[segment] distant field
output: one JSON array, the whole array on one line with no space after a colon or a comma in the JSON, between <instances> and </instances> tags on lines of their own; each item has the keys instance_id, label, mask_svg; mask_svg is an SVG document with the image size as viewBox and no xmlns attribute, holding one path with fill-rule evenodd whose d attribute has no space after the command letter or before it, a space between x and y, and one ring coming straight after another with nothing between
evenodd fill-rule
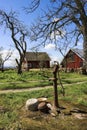
<instances>
[{"instance_id":1,"label":"distant field","mask_svg":"<svg viewBox=\"0 0 87 130\"><path fill-rule=\"evenodd\" d=\"M19 75L18 75L16 71L12 70L5 71L4 73L0 72L0 90L9 89L19 89L26 88L41 87L53 85L53 82L48 80L50 79L48 78L52 78L53 76L52 69L47 69L45 70L31 70L28 72L23 72L23 74ZM73 83L82 82L84 81L85 83L87 80L87 76L81 75L82 74L72 73L60 73L60 76L63 84L69 84ZM59 80L58 83L59 85Z\"/></svg>"},{"instance_id":2,"label":"distant field","mask_svg":"<svg viewBox=\"0 0 87 130\"><path fill-rule=\"evenodd\" d=\"M40 87L45 86L52 85L52 84L51 80L49 83L49 77L53 77L51 75L53 74L48 70L44 71L36 70L31 70L28 72L23 72L23 74L19 75L18 75L16 71L12 70L8 70L8 71L3 72L5 73L0 72L0 88L1 90L6 89L20 89L25 88Z\"/></svg>"}]
</instances>

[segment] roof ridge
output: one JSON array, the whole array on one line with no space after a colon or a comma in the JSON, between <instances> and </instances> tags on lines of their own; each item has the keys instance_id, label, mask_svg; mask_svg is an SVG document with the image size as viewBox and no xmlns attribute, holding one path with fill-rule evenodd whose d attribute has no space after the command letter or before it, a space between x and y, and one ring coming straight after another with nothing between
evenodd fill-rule
<instances>
[{"instance_id":1,"label":"roof ridge","mask_svg":"<svg viewBox=\"0 0 87 130\"><path fill-rule=\"evenodd\" d=\"M80 49L76 48L74 49L70 49L75 53L82 59L83 59L83 49Z\"/></svg>"}]
</instances>

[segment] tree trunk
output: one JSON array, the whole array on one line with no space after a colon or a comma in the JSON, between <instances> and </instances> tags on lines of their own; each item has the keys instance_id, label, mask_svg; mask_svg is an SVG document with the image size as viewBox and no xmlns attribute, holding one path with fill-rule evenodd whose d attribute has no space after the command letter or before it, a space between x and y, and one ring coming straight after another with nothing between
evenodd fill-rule
<instances>
[{"instance_id":1,"label":"tree trunk","mask_svg":"<svg viewBox=\"0 0 87 130\"><path fill-rule=\"evenodd\" d=\"M20 60L20 62L16 59L15 58L17 65L17 72L18 74L22 74L22 60Z\"/></svg>"},{"instance_id":2,"label":"tree trunk","mask_svg":"<svg viewBox=\"0 0 87 130\"><path fill-rule=\"evenodd\" d=\"M1 66L1 71L4 72L4 63L2 63Z\"/></svg>"},{"instance_id":3,"label":"tree trunk","mask_svg":"<svg viewBox=\"0 0 87 130\"><path fill-rule=\"evenodd\" d=\"M22 64L19 64L18 67L18 74L22 74Z\"/></svg>"},{"instance_id":4,"label":"tree trunk","mask_svg":"<svg viewBox=\"0 0 87 130\"><path fill-rule=\"evenodd\" d=\"M86 31L83 38L84 38L83 49L83 53L84 59L82 72L84 73L82 74L87 74L87 31Z\"/></svg>"}]
</instances>

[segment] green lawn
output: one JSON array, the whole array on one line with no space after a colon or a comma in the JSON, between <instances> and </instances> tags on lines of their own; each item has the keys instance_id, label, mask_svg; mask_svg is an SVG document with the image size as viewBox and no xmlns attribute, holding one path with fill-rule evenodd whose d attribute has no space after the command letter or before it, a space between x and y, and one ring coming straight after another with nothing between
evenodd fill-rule
<instances>
[{"instance_id":1,"label":"green lawn","mask_svg":"<svg viewBox=\"0 0 87 130\"><path fill-rule=\"evenodd\" d=\"M61 77L63 83L71 83L82 82L87 81L87 76L85 75L84 75L77 73L60 73Z\"/></svg>"},{"instance_id":2,"label":"green lawn","mask_svg":"<svg viewBox=\"0 0 87 130\"><path fill-rule=\"evenodd\" d=\"M54 130L54 129L57 130L78 130L83 129L81 130L86 130L87 126L87 119L80 120L72 116L63 116L59 115L55 118L48 114L47 115L39 112L34 112L28 111L26 112L25 108L25 104L26 100L30 98L47 97L50 102L53 103L53 89L51 88L52 89L47 89L30 92L13 93L5 94L0 94L0 129L11 130L11 129L16 130ZM69 109L74 107L79 108L83 109L81 110L86 110L87 106L87 90L86 92L87 88L86 84L81 84L83 85L67 86L66 85L65 91L66 89L66 94L64 98L61 93L61 89L59 87L59 102L60 106L62 106L66 108L66 109L64 110L69 111Z\"/></svg>"},{"instance_id":3,"label":"green lawn","mask_svg":"<svg viewBox=\"0 0 87 130\"><path fill-rule=\"evenodd\" d=\"M49 89L38 90L29 92L12 93L4 94L0 94L0 129L3 130L86 130L87 128L87 118L85 119L79 119L77 118L73 115L65 115L65 117L61 110L61 113L55 117L53 117L49 114L44 114L38 111L34 112L28 111L25 110L25 106L26 100L32 98L47 97L50 103L51 101L52 105L54 101L54 92L53 88L49 88ZM64 111L65 112L69 111L74 108L79 108L79 109L87 111L87 87L86 82L85 84L87 78L86 76L74 73L60 73L62 80L64 84L65 92L65 97L62 95L60 86L58 86L59 102L60 106L62 106L66 108ZM47 80L48 77L52 77L52 72L46 71L47 72L35 71L31 71L26 73L26 72L21 75L17 75L15 71L7 71L3 73L0 72L0 84L1 82L0 86L5 89L6 88L10 89L9 85L11 84L13 85L12 88L19 88L25 85L26 86L32 84L33 87L38 86L40 80ZM81 82L81 81L85 81L84 83L78 84L70 84L70 83ZM66 81L70 81L69 85L68 82ZM47 82L44 82L44 86L45 84ZM48 82L49 84L50 86L50 82ZM36 82L35 83L34 81L38 81ZM32 83L31 80L33 81L33 82ZM5 79L5 84L4 82ZM27 83L29 83L30 81L30 84ZM43 83L42 81L42 83L41 86Z\"/></svg>"},{"instance_id":4,"label":"green lawn","mask_svg":"<svg viewBox=\"0 0 87 130\"><path fill-rule=\"evenodd\" d=\"M30 70L29 72L23 72L23 74L19 75L18 75L16 71L12 70L8 70L10 71L5 71L4 73L0 72L0 88L1 90L8 89L19 89L26 88L39 87L51 85L53 84L51 80L49 83L49 77L52 77L52 72L48 71L50 70L42 71L39 70L35 71Z\"/></svg>"},{"instance_id":5,"label":"green lawn","mask_svg":"<svg viewBox=\"0 0 87 130\"><path fill-rule=\"evenodd\" d=\"M19 75L18 75L16 71L12 70L5 71L4 73L0 72L0 90L9 89L20 89L25 88L40 87L53 85L52 81L48 81L50 80L48 79L53 77L52 70L52 69L48 70L31 70L28 72L23 72L23 74ZM82 82L84 81L85 83L87 80L87 76L81 75L82 74L72 73L60 73L60 76L63 84L69 84L73 83ZM59 85L59 80L58 83Z\"/></svg>"}]
</instances>

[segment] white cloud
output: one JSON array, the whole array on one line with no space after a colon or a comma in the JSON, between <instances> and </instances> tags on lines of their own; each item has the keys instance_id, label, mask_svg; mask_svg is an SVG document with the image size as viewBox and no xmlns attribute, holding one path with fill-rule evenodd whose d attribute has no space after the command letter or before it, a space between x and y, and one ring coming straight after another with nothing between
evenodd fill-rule
<instances>
[{"instance_id":1,"label":"white cloud","mask_svg":"<svg viewBox=\"0 0 87 130\"><path fill-rule=\"evenodd\" d=\"M18 54L17 50L14 50L12 53L11 57L5 62L4 66L9 66L7 67L11 66L9 67L16 66L15 58L16 59L17 58L18 59L19 58L19 54ZM8 53L8 50L4 50L0 52L1 54L2 52L2 55L3 61Z\"/></svg>"},{"instance_id":2,"label":"white cloud","mask_svg":"<svg viewBox=\"0 0 87 130\"><path fill-rule=\"evenodd\" d=\"M58 56L54 56L56 55L52 56L51 57L52 61L58 61Z\"/></svg>"},{"instance_id":3,"label":"white cloud","mask_svg":"<svg viewBox=\"0 0 87 130\"><path fill-rule=\"evenodd\" d=\"M54 56L50 56L52 60L52 63L54 61L58 61L60 63L62 59L61 55L60 57L58 56L52 55Z\"/></svg>"},{"instance_id":4,"label":"white cloud","mask_svg":"<svg viewBox=\"0 0 87 130\"><path fill-rule=\"evenodd\" d=\"M60 18L55 18L54 17L53 22L57 22L59 19Z\"/></svg>"},{"instance_id":5,"label":"white cloud","mask_svg":"<svg viewBox=\"0 0 87 130\"><path fill-rule=\"evenodd\" d=\"M64 35L67 33L63 30L56 30L52 32L50 36L50 37L52 40L56 38L57 39L64 37Z\"/></svg>"},{"instance_id":6,"label":"white cloud","mask_svg":"<svg viewBox=\"0 0 87 130\"><path fill-rule=\"evenodd\" d=\"M47 45L46 44L45 49L49 50L50 49L55 49L55 44L51 44L51 43Z\"/></svg>"},{"instance_id":7,"label":"white cloud","mask_svg":"<svg viewBox=\"0 0 87 130\"><path fill-rule=\"evenodd\" d=\"M78 42L77 46L82 47L83 43L82 42Z\"/></svg>"}]
</instances>

